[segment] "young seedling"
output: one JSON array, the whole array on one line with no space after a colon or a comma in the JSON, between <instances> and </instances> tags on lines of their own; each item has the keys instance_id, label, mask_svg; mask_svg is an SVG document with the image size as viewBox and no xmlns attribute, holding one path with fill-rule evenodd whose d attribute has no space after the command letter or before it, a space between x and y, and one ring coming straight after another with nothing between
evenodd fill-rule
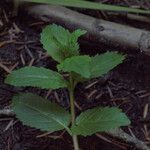
<instances>
[{"instance_id":1,"label":"young seedling","mask_svg":"<svg viewBox=\"0 0 150 150\"><path fill-rule=\"evenodd\" d=\"M76 137L79 135L85 136L95 134L96 132L107 131L111 129L130 124L130 122L126 115L119 109L115 107L98 107L91 109L87 110L76 117L74 102L74 90L77 84L77 83L86 81L95 78L102 76L122 62L125 58L125 56L117 53L118 52L107 52L103 54L92 57L85 55L80 55L79 49L78 38L86 33L84 30L78 29L71 33L67 30L60 26L54 24L45 27L41 34L41 42L43 45L43 47L47 52L54 60L58 62L57 68L58 72L48 69L40 67L25 67L15 71L8 75L5 81L5 83L16 86L26 87L25 86L39 87L43 89L50 89L67 88L69 93L70 103L70 112L66 110L60 106L45 99L37 95L29 93L25 94L20 94L13 97L12 103L12 107L18 118L26 125L40 129L43 131L53 132L65 129L71 135L73 139L74 149L79 150L78 138ZM64 78L60 73L64 72L68 74L68 78Z\"/></svg>"}]
</instances>

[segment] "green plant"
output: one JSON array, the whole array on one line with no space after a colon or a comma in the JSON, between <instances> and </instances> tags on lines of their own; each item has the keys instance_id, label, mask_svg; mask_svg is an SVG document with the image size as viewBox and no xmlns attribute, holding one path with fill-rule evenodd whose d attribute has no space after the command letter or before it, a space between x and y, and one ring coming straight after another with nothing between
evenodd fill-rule
<instances>
[{"instance_id":1,"label":"green plant","mask_svg":"<svg viewBox=\"0 0 150 150\"><path fill-rule=\"evenodd\" d=\"M70 104L70 110L71 114L63 108L37 95L29 93L25 94L20 94L13 97L12 103L12 107L15 112L17 117L26 125L37 128L41 129L43 131L47 131L52 132L61 130L66 129L67 132L72 136L75 150L79 150L77 135L82 135L84 136L91 135L97 132L104 131L126 125L128 125L130 122L126 115L122 113L120 109L113 107L96 107L96 108L87 110L83 112L76 118L75 108L74 103L74 90L77 84L77 83L86 81L96 77L102 76L119 64L125 59L125 56L117 53L118 52L107 52L103 54L91 57L87 55L80 55L79 49L78 38L86 33L86 31L78 29L71 33L67 30L60 26L54 24L48 26L44 28L41 34L41 42L44 48L47 52L54 60L58 62L57 68L58 72L48 69L40 67L25 67L15 71L8 75L6 79L5 78L5 83L16 86L28 86L39 87L43 89L50 89L67 88L69 92ZM68 72L68 77L64 78L60 73L64 72Z\"/></svg>"},{"instance_id":2,"label":"green plant","mask_svg":"<svg viewBox=\"0 0 150 150\"><path fill-rule=\"evenodd\" d=\"M55 5L59 5L71 7L85 8L90 9L100 10L115 11L119 11L123 12L122 11L126 12L139 13L150 14L150 11L149 10L145 10L132 8L120 6L111 5L107 4L103 4L98 2L94 2L82 0L18 0L20 1L31 2L38 3L42 3Z\"/></svg>"}]
</instances>

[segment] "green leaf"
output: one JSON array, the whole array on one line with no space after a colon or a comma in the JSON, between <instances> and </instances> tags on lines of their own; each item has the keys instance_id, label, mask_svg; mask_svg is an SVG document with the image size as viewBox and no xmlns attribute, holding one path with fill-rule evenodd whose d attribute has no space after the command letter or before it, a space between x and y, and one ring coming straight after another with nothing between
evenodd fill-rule
<instances>
[{"instance_id":1,"label":"green leaf","mask_svg":"<svg viewBox=\"0 0 150 150\"><path fill-rule=\"evenodd\" d=\"M78 74L81 75L81 78L78 79L82 79L82 77L87 79L88 78L94 78L99 77L107 73L115 67L121 63L122 63L125 58L125 56L117 53L118 52L106 52L106 53L99 55L93 56L95 57L90 57L86 55L82 56L76 56L69 58L65 59L63 62L58 65L57 66L57 67L59 71L61 70L65 72L73 72Z\"/></svg>"},{"instance_id":2,"label":"green leaf","mask_svg":"<svg viewBox=\"0 0 150 150\"><path fill-rule=\"evenodd\" d=\"M70 31L62 27L55 24L51 24L53 25L49 25L44 28L41 34L41 42L43 45L43 47L53 59L59 62L63 61L65 58L77 55L79 55L79 46L77 42L78 38L82 35L86 33L85 32L84 30L77 30L72 33L68 32Z\"/></svg>"},{"instance_id":3,"label":"green leaf","mask_svg":"<svg viewBox=\"0 0 150 150\"><path fill-rule=\"evenodd\" d=\"M107 73L111 70L118 65L122 63L125 58L125 56L121 54L119 54L116 52L106 52L106 53L99 55L97 55L93 57L91 57L91 78L93 78L101 76Z\"/></svg>"},{"instance_id":4,"label":"green leaf","mask_svg":"<svg viewBox=\"0 0 150 150\"><path fill-rule=\"evenodd\" d=\"M61 63L57 65L58 70L61 71L61 70L65 72L74 72L80 74L82 77L89 78L91 74L90 72L90 68L89 65L90 67L91 58L89 56L85 55L83 56L76 56L69 58L66 59Z\"/></svg>"},{"instance_id":5,"label":"green leaf","mask_svg":"<svg viewBox=\"0 0 150 150\"><path fill-rule=\"evenodd\" d=\"M19 0L22 1L30 2L41 3L56 5L59 5L71 7L85 8L90 9L100 10L113 11L127 12L136 13L150 14L150 11L149 10L145 10L133 8L126 7L120 6L111 5L107 4L103 4L99 2L93 2L81 0Z\"/></svg>"},{"instance_id":6,"label":"green leaf","mask_svg":"<svg viewBox=\"0 0 150 150\"><path fill-rule=\"evenodd\" d=\"M80 114L79 118L78 116L77 118L74 125L71 128L73 134L86 136L89 135L95 134L97 132L107 131L111 129L121 127L119 126L124 126L130 124L130 122L126 115L123 113L122 113L120 109L114 107L110 108L109 107L106 107L102 108L98 108L90 109Z\"/></svg>"},{"instance_id":7,"label":"green leaf","mask_svg":"<svg viewBox=\"0 0 150 150\"><path fill-rule=\"evenodd\" d=\"M78 29L73 32L72 33L69 39L69 45L70 49L74 51L79 50L78 38L87 33L86 32L85 30ZM78 54L79 56L79 53ZM73 55L72 54L72 56L73 56Z\"/></svg>"},{"instance_id":8,"label":"green leaf","mask_svg":"<svg viewBox=\"0 0 150 150\"><path fill-rule=\"evenodd\" d=\"M16 117L22 121L24 125L37 128L43 131L47 131L52 132L64 129L65 127L68 131L68 126L70 122L70 114L66 110L59 106L54 103L49 102L51 101L46 100L41 97L40 96L29 93L27 94L20 94L16 96L13 97L12 106L13 109L16 114Z\"/></svg>"},{"instance_id":9,"label":"green leaf","mask_svg":"<svg viewBox=\"0 0 150 150\"><path fill-rule=\"evenodd\" d=\"M43 89L56 89L64 87L67 87L67 84L63 77L58 73L54 71L44 68L33 67L33 66L31 67L25 67L18 70L14 71L10 74L9 74L5 80L5 83L16 86L21 86L23 87L28 86L39 87Z\"/></svg>"}]
</instances>

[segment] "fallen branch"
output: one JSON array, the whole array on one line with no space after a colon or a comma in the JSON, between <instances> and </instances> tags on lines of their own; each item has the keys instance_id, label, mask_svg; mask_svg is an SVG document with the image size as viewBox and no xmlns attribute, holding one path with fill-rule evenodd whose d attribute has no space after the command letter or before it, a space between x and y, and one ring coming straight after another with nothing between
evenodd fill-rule
<instances>
[{"instance_id":1,"label":"fallen branch","mask_svg":"<svg viewBox=\"0 0 150 150\"><path fill-rule=\"evenodd\" d=\"M36 5L32 6L28 6L26 10L27 10L29 14L44 21L50 22L54 22L64 24L66 27L71 28L81 28L87 30L89 34L97 38L94 40L96 40L108 45L111 45L123 48L128 48L136 50L139 50L148 54L150 54L150 32L148 31L127 26L111 22L100 19L97 19L93 17L82 14L64 7L59 6L39 5Z\"/></svg>"},{"instance_id":2,"label":"fallen branch","mask_svg":"<svg viewBox=\"0 0 150 150\"><path fill-rule=\"evenodd\" d=\"M118 129L114 129L116 130L112 130L106 133L112 136L120 139L128 143L131 143L135 145L135 147L141 150L150 150L150 148L143 142L136 138L131 136L123 131L124 130Z\"/></svg>"}]
</instances>

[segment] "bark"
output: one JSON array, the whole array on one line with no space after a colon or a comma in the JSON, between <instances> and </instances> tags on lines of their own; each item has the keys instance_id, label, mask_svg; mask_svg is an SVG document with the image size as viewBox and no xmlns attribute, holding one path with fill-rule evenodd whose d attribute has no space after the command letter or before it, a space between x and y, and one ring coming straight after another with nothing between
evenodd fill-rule
<instances>
[{"instance_id":1,"label":"bark","mask_svg":"<svg viewBox=\"0 0 150 150\"><path fill-rule=\"evenodd\" d=\"M111 22L85 15L80 13L61 6L40 5L36 5L32 6L28 6L26 10L28 11L28 13L35 17L47 22L59 23L63 24L67 27L73 29L77 28L81 28L87 30L90 36L95 37L95 40L101 42L105 44L119 47L127 49L128 48L132 50L138 50L145 53L150 54L150 32L145 30L139 29L116 23Z\"/></svg>"}]
</instances>

